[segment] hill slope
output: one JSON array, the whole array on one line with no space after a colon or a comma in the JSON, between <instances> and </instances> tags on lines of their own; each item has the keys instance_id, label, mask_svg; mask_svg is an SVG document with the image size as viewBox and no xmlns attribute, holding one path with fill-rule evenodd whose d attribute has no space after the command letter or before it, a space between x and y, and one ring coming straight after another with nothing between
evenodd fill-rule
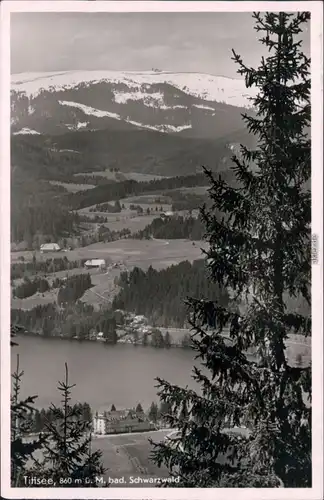
<instances>
[{"instance_id":1,"label":"hill slope","mask_svg":"<svg viewBox=\"0 0 324 500\"><path fill-rule=\"evenodd\" d=\"M21 168L27 174L40 179L64 180L67 175L71 177L76 173L98 171L116 167L122 172L135 172L165 176L188 175L201 171L201 166L206 166L214 170L225 170L228 166L232 151L231 146L239 138L244 144L249 145L249 137L244 131L237 134L233 134L217 141L181 137L177 135L163 134L157 132L141 130L107 130L74 132L58 136L32 135L17 135L12 137L11 146L11 163L13 169Z\"/></svg>"}]
</instances>

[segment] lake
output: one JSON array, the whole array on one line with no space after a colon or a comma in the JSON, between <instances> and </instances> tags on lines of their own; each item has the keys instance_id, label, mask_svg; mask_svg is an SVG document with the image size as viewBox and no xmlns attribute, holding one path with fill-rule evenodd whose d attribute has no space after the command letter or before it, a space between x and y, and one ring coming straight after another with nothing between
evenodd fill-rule
<instances>
[{"instance_id":1,"label":"lake","mask_svg":"<svg viewBox=\"0 0 324 500\"><path fill-rule=\"evenodd\" d=\"M38 408L46 408L52 403L59 404L61 397L60 393L57 389L57 382L64 379L64 363L68 362L69 372L69 382L77 385L72 390L72 402L85 402L89 403L93 411L109 409L113 403L118 408L132 407L140 402L145 410L149 407L152 401L159 402L155 379L158 375L171 383L184 387L197 388L195 381L191 378L194 354L191 350L174 348L170 349L161 349L123 344L112 346L96 342L79 342L53 338L16 336L15 340L19 345L11 349L12 372L16 365L16 354L20 355L20 369L25 371L22 381L22 397L30 395L39 395L35 403Z\"/></svg>"}]
</instances>

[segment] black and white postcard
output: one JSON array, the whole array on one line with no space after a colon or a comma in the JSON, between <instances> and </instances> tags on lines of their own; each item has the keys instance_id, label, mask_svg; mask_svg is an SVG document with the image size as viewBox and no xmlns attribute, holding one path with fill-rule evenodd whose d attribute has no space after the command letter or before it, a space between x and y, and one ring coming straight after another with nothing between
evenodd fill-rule
<instances>
[{"instance_id":1,"label":"black and white postcard","mask_svg":"<svg viewBox=\"0 0 324 500\"><path fill-rule=\"evenodd\" d=\"M1 431L1 495L8 499L167 499L316 500L323 498L323 143L323 10L321 2L77 1L4 1L1 5Z\"/></svg>"}]
</instances>

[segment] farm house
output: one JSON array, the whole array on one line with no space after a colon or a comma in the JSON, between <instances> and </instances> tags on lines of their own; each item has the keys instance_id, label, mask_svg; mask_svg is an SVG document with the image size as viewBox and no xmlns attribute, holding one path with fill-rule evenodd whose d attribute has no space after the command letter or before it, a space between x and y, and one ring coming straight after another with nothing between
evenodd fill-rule
<instances>
[{"instance_id":1,"label":"farm house","mask_svg":"<svg viewBox=\"0 0 324 500\"><path fill-rule=\"evenodd\" d=\"M61 250L60 246L56 243L45 243L47 244L42 244L40 247L40 251L41 253L50 252L57 252Z\"/></svg>"},{"instance_id":2,"label":"farm house","mask_svg":"<svg viewBox=\"0 0 324 500\"><path fill-rule=\"evenodd\" d=\"M106 267L106 263L104 259L89 259L91 260L87 260L84 265L85 265L86 268L89 269L93 268L102 269Z\"/></svg>"}]
</instances>

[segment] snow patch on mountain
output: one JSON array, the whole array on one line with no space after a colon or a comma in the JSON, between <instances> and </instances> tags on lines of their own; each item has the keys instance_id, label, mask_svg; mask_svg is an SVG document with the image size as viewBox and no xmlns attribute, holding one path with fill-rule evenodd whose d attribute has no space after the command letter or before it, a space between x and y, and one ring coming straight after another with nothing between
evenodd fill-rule
<instances>
[{"instance_id":1,"label":"snow patch on mountain","mask_svg":"<svg viewBox=\"0 0 324 500\"><path fill-rule=\"evenodd\" d=\"M83 104L70 101L58 101L60 105L74 107L82 111L87 115L91 115L99 118L104 117L108 117L120 120L121 119L119 115L118 114L105 111L90 107Z\"/></svg>"},{"instance_id":2,"label":"snow patch on mountain","mask_svg":"<svg viewBox=\"0 0 324 500\"><path fill-rule=\"evenodd\" d=\"M194 104L193 107L197 107L196 108L208 110L215 111L215 109L211 107L203 105L199 105L198 103L198 105Z\"/></svg>"},{"instance_id":3,"label":"snow patch on mountain","mask_svg":"<svg viewBox=\"0 0 324 500\"><path fill-rule=\"evenodd\" d=\"M180 132L184 130L190 129L193 127L189 124L180 126L165 125L157 126L157 127L159 131L174 132Z\"/></svg>"},{"instance_id":4,"label":"snow patch on mountain","mask_svg":"<svg viewBox=\"0 0 324 500\"><path fill-rule=\"evenodd\" d=\"M75 124L66 124L66 126L69 130L74 131L79 130L88 126L89 122L79 122Z\"/></svg>"},{"instance_id":5,"label":"snow patch on mountain","mask_svg":"<svg viewBox=\"0 0 324 500\"><path fill-rule=\"evenodd\" d=\"M35 135L41 135L40 133L32 129L26 127L14 133L14 135L22 135L26 134Z\"/></svg>"},{"instance_id":6,"label":"snow patch on mountain","mask_svg":"<svg viewBox=\"0 0 324 500\"><path fill-rule=\"evenodd\" d=\"M145 105L152 107L159 107L164 105L163 94L160 92L148 93L140 90L135 89L130 92L123 92L113 91L114 95L115 102L120 104L124 104L130 101L138 101L142 100Z\"/></svg>"},{"instance_id":7,"label":"snow patch on mountain","mask_svg":"<svg viewBox=\"0 0 324 500\"><path fill-rule=\"evenodd\" d=\"M70 101L58 101L60 105L73 107L78 109L82 111L87 115L98 117L107 117L119 120L122 120L121 116L116 113L112 113L87 106L83 104ZM156 131L168 133L169 132L180 132L183 130L191 128L191 125L188 124L176 127L171 125L156 125L158 126L145 125L141 123L127 118L123 121L138 127ZM80 122L75 125L71 124L65 124L69 130L77 130L85 127L90 123L86 122Z\"/></svg>"},{"instance_id":8,"label":"snow patch on mountain","mask_svg":"<svg viewBox=\"0 0 324 500\"><path fill-rule=\"evenodd\" d=\"M145 125L139 122L127 119L125 121L130 124L143 128L160 132L169 133L169 132L173 132L177 133L187 129L191 129L191 125L184 125L176 127L171 125L159 125L155 126Z\"/></svg>"},{"instance_id":9,"label":"snow patch on mountain","mask_svg":"<svg viewBox=\"0 0 324 500\"><path fill-rule=\"evenodd\" d=\"M170 110L179 108L186 109L188 108L182 105L168 106L164 103L164 96L162 92L155 92L149 93L142 90L138 87L130 89L132 91L127 92L118 91L114 90L113 93L115 102L119 104L125 104L129 101L142 101L145 106L154 108L158 108L162 110ZM149 85L145 87L150 87Z\"/></svg>"},{"instance_id":10,"label":"snow patch on mountain","mask_svg":"<svg viewBox=\"0 0 324 500\"><path fill-rule=\"evenodd\" d=\"M179 73L143 71L144 72L128 71L121 72L115 71L72 71L68 72L40 73L24 73L11 76L11 87L13 91L25 93L28 97L35 97L43 91L55 92L59 90L70 89L106 82L125 85L130 88L130 94L134 87L156 84L169 84L189 95L210 101L223 102L234 106L245 107L252 107L248 97L255 95L255 89L246 89L244 80L197 73Z\"/></svg>"}]
</instances>

